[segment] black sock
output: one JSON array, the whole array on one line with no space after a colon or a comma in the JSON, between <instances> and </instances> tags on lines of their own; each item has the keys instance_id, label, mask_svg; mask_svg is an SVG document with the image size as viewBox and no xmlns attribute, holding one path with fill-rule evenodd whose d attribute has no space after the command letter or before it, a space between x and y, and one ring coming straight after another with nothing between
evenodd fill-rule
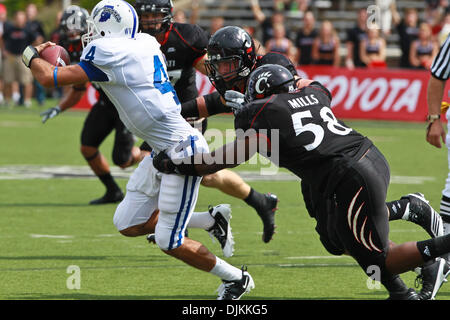
<instances>
[{"instance_id":1,"label":"black sock","mask_svg":"<svg viewBox=\"0 0 450 320\"><path fill-rule=\"evenodd\" d=\"M422 256L424 263L445 254L450 253L450 234L448 234L443 236L427 240L417 242L417 247Z\"/></svg>"},{"instance_id":2,"label":"black sock","mask_svg":"<svg viewBox=\"0 0 450 320\"><path fill-rule=\"evenodd\" d=\"M264 195L251 188L251 190L247 198L243 200L248 204L257 210L259 209L265 198Z\"/></svg>"},{"instance_id":3,"label":"black sock","mask_svg":"<svg viewBox=\"0 0 450 320\"><path fill-rule=\"evenodd\" d=\"M112 193L117 191L121 191L119 187L110 173L105 173L107 174L99 175L98 177L105 186L107 190L107 193Z\"/></svg>"},{"instance_id":4,"label":"black sock","mask_svg":"<svg viewBox=\"0 0 450 320\"><path fill-rule=\"evenodd\" d=\"M389 221L398 220L402 218L409 203L409 199L404 198L404 199L397 200L385 203L389 211Z\"/></svg>"}]
</instances>

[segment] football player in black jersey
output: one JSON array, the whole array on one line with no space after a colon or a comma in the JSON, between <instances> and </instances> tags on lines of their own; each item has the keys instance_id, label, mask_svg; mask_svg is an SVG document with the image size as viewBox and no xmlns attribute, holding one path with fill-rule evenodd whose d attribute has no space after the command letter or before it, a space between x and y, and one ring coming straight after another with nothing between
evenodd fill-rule
<instances>
[{"instance_id":1,"label":"football player in black jersey","mask_svg":"<svg viewBox=\"0 0 450 320\"><path fill-rule=\"evenodd\" d=\"M202 98L196 100L198 93L196 85L196 70L206 75L205 61L206 57L206 49L209 39L209 34L197 25L172 22L173 5L171 0L137 0L135 5L140 21L140 30L156 37L166 58L168 72L177 94L181 103L192 101L201 106L205 104ZM225 170L203 177L202 186L216 188L229 195L243 200L254 208L263 221L264 225L263 242L269 242L272 238L275 229L274 216L278 199L274 194L262 194L252 188L237 174L229 170ZM201 115L189 116L182 111L182 115L187 119L191 119L191 123L203 133L206 129L206 118ZM216 105L222 105L219 94L213 94L208 98ZM145 142L140 149L150 151L148 146Z\"/></svg>"},{"instance_id":2,"label":"football player in black jersey","mask_svg":"<svg viewBox=\"0 0 450 320\"><path fill-rule=\"evenodd\" d=\"M235 113L236 140L209 154L200 155L175 164L163 152L154 158L154 166L163 172L196 175L209 174L217 170L234 167L247 160L257 152L267 157L281 167L287 168L327 199L328 209L316 211L317 228L322 241L325 237L335 250L333 254L350 254L368 275L372 275L374 265L380 272L380 280L389 292L391 299L419 299L417 293L403 283L398 274L429 263L443 254L450 252L450 235L441 236L427 240L396 245L389 240L389 211L385 203L390 174L389 166L385 158L372 142L336 118L331 109L331 94L319 82L313 82L301 89L297 88L295 78L287 69L277 65L264 65L253 71L249 79L246 96L249 103ZM257 147L270 143L273 134L279 135L279 145L265 150ZM211 164L206 164L204 159L219 159ZM234 156L233 162L226 159L231 152ZM265 143L259 144L260 138Z\"/></svg>"},{"instance_id":3,"label":"football player in black jersey","mask_svg":"<svg viewBox=\"0 0 450 320\"><path fill-rule=\"evenodd\" d=\"M110 133L115 129L115 137L112 155L113 163L122 168L126 168L140 161L142 156L139 147L134 146L135 141L133 136L120 120L116 109L104 92L98 88L99 99L92 107L84 123L81 135L81 153L93 171L106 188L105 195L89 202L93 205L120 202L123 198L123 193L111 174L107 159L99 152L99 146ZM69 52L72 63L78 63L82 51L81 36L87 32L87 19L89 15L86 9L73 5L64 10L60 24L61 35L59 44ZM77 104L83 96L86 90L86 84L70 86L58 106L47 109L41 113L43 123Z\"/></svg>"}]
</instances>

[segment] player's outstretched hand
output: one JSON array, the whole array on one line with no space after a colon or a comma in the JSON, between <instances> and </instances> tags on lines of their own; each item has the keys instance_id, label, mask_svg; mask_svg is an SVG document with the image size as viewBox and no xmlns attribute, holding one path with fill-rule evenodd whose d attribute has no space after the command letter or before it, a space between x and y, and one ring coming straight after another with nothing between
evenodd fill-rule
<instances>
[{"instance_id":1,"label":"player's outstretched hand","mask_svg":"<svg viewBox=\"0 0 450 320\"><path fill-rule=\"evenodd\" d=\"M245 95L237 91L231 90L227 90L225 93L224 97L226 106L230 107L232 109L234 113L242 108L246 102L245 99Z\"/></svg>"},{"instance_id":2,"label":"player's outstretched hand","mask_svg":"<svg viewBox=\"0 0 450 320\"><path fill-rule=\"evenodd\" d=\"M39 114L42 118L42 123L45 123L47 120L52 118L56 116L61 112L61 108L58 106L47 109Z\"/></svg>"},{"instance_id":3,"label":"player's outstretched hand","mask_svg":"<svg viewBox=\"0 0 450 320\"><path fill-rule=\"evenodd\" d=\"M159 171L163 173L169 174L176 173L175 169L177 169L175 165L167 154L163 151L162 151L156 155L153 159L153 166Z\"/></svg>"}]
</instances>

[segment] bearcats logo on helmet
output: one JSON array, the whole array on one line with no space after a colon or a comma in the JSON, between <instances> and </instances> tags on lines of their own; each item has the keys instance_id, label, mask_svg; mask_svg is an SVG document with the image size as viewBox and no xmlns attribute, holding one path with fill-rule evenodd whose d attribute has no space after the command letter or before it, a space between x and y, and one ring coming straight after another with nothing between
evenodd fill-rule
<instances>
[{"instance_id":1,"label":"bearcats logo on helmet","mask_svg":"<svg viewBox=\"0 0 450 320\"><path fill-rule=\"evenodd\" d=\"M255 84L255 88L256 94L257 92L257 98L261 98L258 95L261 95L262 98L264 93L267 87L270 87L270 84L266 82L271 75L271 73L269 72L265 72L259 75L258 76ZM262 89L261 87L262 84Z\"/></svg>"}]
</instances>

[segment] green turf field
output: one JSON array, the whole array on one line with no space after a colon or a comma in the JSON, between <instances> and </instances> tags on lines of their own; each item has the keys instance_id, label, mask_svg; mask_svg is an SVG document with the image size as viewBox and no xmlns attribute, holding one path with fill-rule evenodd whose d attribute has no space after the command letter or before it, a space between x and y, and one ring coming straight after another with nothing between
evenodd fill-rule
<instances>
[{"instance_id":1,"label":"green turf field","mask_svg":"<svg viewBox=\"0 0 450 320\"><path fill-rule=\"evenodd\" d=\"M0 109L0 299L215 299L220 281L215 277L196 270L162 253L156 246L147 244L145 238L126 238L117 232L112 222L115 205L88 206L89 201L104 194L104 187L94 177L71 177L66 173L89 172L79 150L79 137L86 112L66 112L42 125L38 113L46 108L54 105L56 101L48 101L46 107ZM231 203L233 211L232 227L235 239L235 256L226 260L238 267L246 263L257 287L243 299L384 299L388 296L384 289L368 289L366 276L351 258L330 256L322 247L314 230L315 224L305 210L298 181L280 181L273 179L264 181L250 180L249 184L262 192L271 192L278 195L277 232L272 242L266 244L261 241L262 224L255 212L242 201L226 196L218 191L201 187L196 211L205 211L209 204ZM425 194L435 208L439 208L439 202L447 174L447 150L433 148L425 142L425 124L365 121L346 121L354 128L371 138L384 153L390 163L392 183L387 198L394 200L407 193L420 191ZM428 235L417 226L409 222L397 221L391 224L391 239L395 242L426 239ZM190 230L191 237L202 242L216 254L221 255L219 243L212 243L206 232L199 230ZM231 115L210 118L209 127L224 130L232 127ZM112 136L102 145L101 150L111 163ZM70 272L74 268L80 271L80 289L74 288ZM47 171L65 168L65 173L50 179L40 170L45 167ZM436 299L450 299L450 285L444 284ZM409 286L414 287L415 273L409 272L402 277ZM236 172L258 170L255 166L246 165L237 168ZM126 175L132 171L113 168L117 172ZM117 179L121 186L125 187L127 178Z\"/></svg>"}]
</instances>

